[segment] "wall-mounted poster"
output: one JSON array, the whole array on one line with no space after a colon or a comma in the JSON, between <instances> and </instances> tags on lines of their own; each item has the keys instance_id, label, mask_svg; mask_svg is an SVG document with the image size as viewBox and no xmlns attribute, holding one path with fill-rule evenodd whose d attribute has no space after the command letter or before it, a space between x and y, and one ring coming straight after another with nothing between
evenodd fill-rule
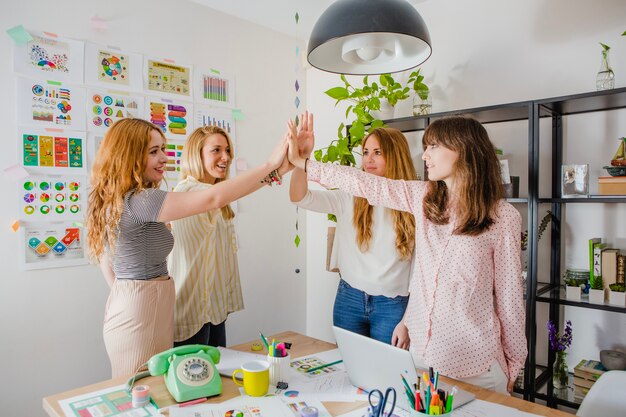
<instances>
[{"instance_id":1,"label":"wall-mounted poster","mask_svg":"<svg viewBox=\"0 0 626 417\"><path fill-rule=\"evenodd\" d=\"M51 34L40 32L29 31L33 40L23 44L14 44L14 71L23 74L53 80L78 83L83 83L84 42L58 37Z\"/></svg>"},{"instance_id":2,"label":"wall-mounted poster","mask_svg":"<svg viewBox=\"0 0 626 417\"><path fill-rule=\"evenodd\" d=\"M43 129L20 127L18 130L21 153L20 162L29 172L52 174L61 174L85 172L86 168L85 163L86 159L85 136L84 132L66 131L59 129Z\"/></svg>"},{"instance_id":3,"label":"wall-mounted poster","mask_svg":"<svg viewBox=\"0 0 626 417\"><path fill-rule=\"evenodd\" d=\"M195 69L195 86L194 97L196 101L202 101L214 105L230 107L234 107L234 93L235 89L233 77L222 73L216 70L201 70Z\"/></svg>"},{"instance_id":4,"label":"wall-mounted poster","mask_svg":"<svg viewBox=\"0 0 626 417\"><path fill-rule=\"evenodd\" d=\"M78 219L83 218L87 199L86 176L46 176L34 175L18 180L18 198L20 206L20 219L31 221L55 221L63 219Z\"/></svg>"},{"instance_id":5,"label":"wall-mounted poster","mask_svg":"<svg viewBox=\"0 0 626 417\"><path fill-rule=\"evenodd\" d=\"M66 222L40 223L22 222L20 227L21 235L21 246L20 255L22 268L26 270L83 265L89 263L85 253L83 233L84 229L79 223Z\"/></svg>"},{"instance_id":6,"label":"wall-mounted poster","mask_svg":"<svg viewBox=\"0 0 626 417\"><path fill-rule=\"evenodd\" d=\"M137 54L91 43L86 43L85 48L85 83L91 85L97 85L118 90L133 91L142 91L142 80L143 58L140 54Z\"/></svg>"},{"instance_id":7,"label":"wall-mounted poster","mask_svg":"<svg viewBox=\"0 0 626 417\"><path fill-rule=\"evenodd\" d=\"M59 82L18 78L17 83L17 107L18 125L28 125L76 130L85 130L85 89Z\"/></svg>"},{"instance_id":8,"label":"wall-mounted poster","mask_svg":"<svg viewBox=\"0 0 626 417\"><path fill-rule=\"evenodd\" d=\"M148 120L161 128L166 137L174 139L183 140L193 131L193 107L192 103L154 97L146 97L145 109L146 120Z\"/></svg>"},{"instance_id":9,"label":"wall-mounted poster","mask_svg":"<svg viewBox=\"0 0 626 417\"><path fill-rule=\"evenodd\" d=\"M87 126L89 131L104 132L115 122L123 118L141 118L144 114L144 98L139 96L128 93L109 90L105 90L87 89Z\"/></svg>"},{"instance_id":10,"label":"wall-mounted poster","mask_svg":"<svg viewBox=\"0 0 626 417\"><path fill-rule=\"evenodd\" d=\"M192 81L191 66L186 66L178 65L172 62L168 62L145 58L144 66L145 78L145 90L153 93L157 93L160 95L165 94L177 97L186 97L191 98L191 79Z\"/></svg>"},{"instance_id":11,"label":"wall-mounted poster","mask_svg":"<svg viewBox=\"0 0 626 417\"><path fill-rule=\"evenodd\" d=\"M194 115L195 127L210 126L218 126L224 129L229 135L234 143L236 138L235 127L235 122L232 116L232 110L228 108L214 107L196 105L194 108Z\"/></svg>"}]
</instances>

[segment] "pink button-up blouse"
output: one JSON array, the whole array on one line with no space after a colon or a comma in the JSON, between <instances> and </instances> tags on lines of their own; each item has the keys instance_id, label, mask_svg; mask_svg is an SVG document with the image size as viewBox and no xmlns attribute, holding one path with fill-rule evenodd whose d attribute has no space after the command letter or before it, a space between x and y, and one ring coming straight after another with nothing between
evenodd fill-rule
<instances>
[{"instance_id":1,"label":"pink button-up blouse","mask_svg":"<svg viewBox=\"0 0 626 417\"><path fill-rule=\"evenodd\" d=\"M427 220L423 213L422 205L428 182L393 180L369 174L355 168L307 161L308 179L332 188L338 188L352 195L366 198L370 204L413 213L416 221L415 248L413 271L409 287L410 298L404 319L411 339L411 349L429 365L449 377L464 378L483 374L496 360L512 382L524 365L527 352L525 332L525 313L521 278L520 251L521 216L515 208L503 200L497 206L494 225L477 236L454 234L454 215L446 225L437 225Z\"/></svg>"}]
</instances>

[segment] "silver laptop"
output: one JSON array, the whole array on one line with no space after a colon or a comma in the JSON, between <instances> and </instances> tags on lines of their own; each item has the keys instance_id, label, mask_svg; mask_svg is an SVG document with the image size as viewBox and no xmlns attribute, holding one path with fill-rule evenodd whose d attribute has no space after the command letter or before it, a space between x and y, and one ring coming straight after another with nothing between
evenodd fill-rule
<instances>
[{"instance_id":1,"label":"silver laptop","mask_svg":"<svg viewBox=\"0 0 626 417\"><path fill-rule=\"evenodd\" d=\"M395 388L397 395L397 406L405 410L409 410L410 406L401 378L401 374L412 387L417 381L417 372L410 352L382 342L333 326L333 330L339 350L350 381L353 385L363 389L368 392L376 388L384 392L389 387ZM476 396L464 390L458 390L454 398L454 408L457 408L473 400ZM439 381L439 387L447 391L451 390L451 386Z\"/></svg>"}]
</instances>

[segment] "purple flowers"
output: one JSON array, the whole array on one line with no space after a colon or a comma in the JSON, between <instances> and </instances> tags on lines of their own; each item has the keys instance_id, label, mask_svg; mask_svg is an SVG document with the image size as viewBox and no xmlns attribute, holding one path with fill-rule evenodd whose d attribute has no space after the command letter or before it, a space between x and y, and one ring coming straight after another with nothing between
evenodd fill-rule
<instances>
[{"instance_id":1,"label":"purple flowers","mask_svg":"<svg viewBox=\"0 0 626 417\"><path fill-rule=\"evenodd\" d=\"M562 335L559 335L558 330L556 326L553 322L549 320L547 326L549 333L549 341L551 349L555 351L564 351L571 345L572 339L572 324L569 319L566 323L565 329Z\"/></svg>"}]
</instances>

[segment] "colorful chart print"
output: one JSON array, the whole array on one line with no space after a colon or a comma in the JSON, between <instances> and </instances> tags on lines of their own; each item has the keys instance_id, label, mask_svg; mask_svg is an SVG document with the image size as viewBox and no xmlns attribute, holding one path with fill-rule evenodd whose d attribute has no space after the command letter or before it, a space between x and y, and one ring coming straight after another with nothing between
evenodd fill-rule
<instances>
[{"instance_id":1,"label":"colorful chart print","mask_svg":"<svg viewBox=\"0 0 626 417\"><path fill-rule=\"evenodd\" d=\"M215 107L201 106L195 106L195 127L208 126L217 126L223 128L229 135L234 142L235 140L235 123L233 118L231 109Z\"/></svg>"},{"instance_id":2,"label":"colorful chart print","mask_svg":"<svg viewBox=\"0 0 626 417\"><path fill-rule=\"evenodd\" d=\"M202 101L214 105L230 107L234 107L234 79L231 75L224 74L219 71L213 69L209 70L195 69L195 87L194 96L197 101Z\"/></svg>"},{"instance_id":3,"label":"colorful chart print","mask_svg":"<svg viewBox=\"0 0 626 417\"><path fill-rule=\"evenodd\" d=\"M40 224L24 222L22 226L24 239L23 256L23 265L24 269L37 269L85 264L87 260L85 256L82 236L83 232L82 227L70 223L52 224Z\"/></svg>"},{"instance_id":4,"label":"colorful chart print","mask_svg":"<svg viewBox=\"0 0 626 417\"><path fill-rule=\"evenodd\" d=\"M33 36L33 40L28 43L30 64L44 71L68 73L69 71L68 65L69 57L69 46L67 43L47 38L37 36Z\"/></svg>"},{"instance_id":5,"label":"colorful chart print","mask_svg":"<svg viewBox=\"0 0 626 417\"><path fill-rule=\"evenodd\" d=\"M142 97L105 90L88 90L87 112L88 114L87 120L88 130L101 132L105 132L113 123L123 118L142 118L144 102Z\"/></svg>"},{"instance_id":6,"label":"colorful chart print","mask_svg":"<svg viewBox=\"0 0 626 417\"><path fill-rule=\"evenodd\" d=\"M148 114L148 120L160 127L162 131L167 137L174 138L184 138L193 131L192 114L193 116L193 107L191 103L179 102L175 102L165 99L154 99L148 98L146 102L146 110Z\"/></svg>"},{"instance_id":7,"label":"colorful chart print","mask_svg":"<svg viewBox=\"0 0 626 417\"><path fill-rule=\"evenodd\" d=\"M32 176L21 180L18 189L18 193L21 206L20 218L29 221L52 221L64 218L82 218L86 199L87 198L85 184L86 176L56 176L52 177L42 176Z\"/></svg>"},{"instance_id":8,"label":"colorful chart print","mask_svg":"<svg viewBox=\"0 0 626 417\"><path fill-rule=\"evenodd\" d=\"M191 72L190 67L180 66L164 62L161 62L149 59L147 62L147 89L150 91L177 95L182 96L191 96L190 83Z\"/></svg>"},{"instance_id":9,"label":"colorful chart print","mask_svg":"<svg viewBox=\"0 0 626 417\"><path fill-rule=\"evenodd\" d=\"M182 159L182 155L184 146L184 142L170 141L166 144L166 152L168 159L166 166L166 177L173 179L178 179L180 174Z\"/></svg>"},{"instance_id":10,"label":"colorful chart print","mask_svg":"<svg viewBox=\"0 0 626 417\"><path fill-rule=\"evenodd\" d=\"M61 401L61 406L65 416L73 417L144 417L160 415L154 407L150 403L144 407L133 408L131 395L126 389L119 387L104 391L87 394Z\"/></svg>"},{"instance_id":11,"label":"colorful chart print","mask_svg":"<svg viewBox=\"0 0 626 417\"><path fill-rule=\"evenodd\" d=\"M229 92L228 80L222 78L218 76L207 75L203 75L202 78L203 85L202 98L209 100L217 101L222 102L228 102L230 91Z\"/></svg>"},{"instance_id":12,"label":"colorful chart print","mask_svg":"<svg viewBox=\"0 0 626 417\"><path fill-rule=\"evenodd\" d=\"M286 397L293 398L298 397L299 393L299 391L289 390L290 391L285 391L283 395Z\"/></svg>"},{"instance_id":13,"label":"colorful chart print","mask_svg":"<svg viewBox=\"0 0 626 417\"><path fill-rule=\"evenodd\" d=\"M237 410L228 410L224 415L224 417L245 417L245 415L243 411Z\"/></svg>"},{"instance_id":14,"label":"colorful chart print","mask_svg":"<svg viewBox=\"0 0 626 417\"><path fill-rule=\"evenodd\" d=\"M47 81L33 81L25 79L18 79L18 117L21 125L35 125L76 130L84 130L85 126L84 97L84 89L70 87L59 82Z\"/></svg>"},{"instance_id":15,"label":"colorful chart print","mask_svg":"<svg viewBox=\"0 0 626 417\"><path fill-rule=\"evenodd\" d=\"M326 364L327 363L316 357L308 357L298 360L292 361L290 365L294 369L300 373L310 378L314 378L321 375L327 375L339 371L338 367L333 366L329 366L312 372L306 372L310 369Z\"/></svg>"},{"instance_id":16,"label":"colorful chart print","mask_svg":"<svg viewBox=\"0 0 626 417\"><path fill-rule=\"evenodd\" d=\"M129 77L130 73L128 67L130 60L128 56L120 53L116 53L102 50L98 50L98 81L119 85L129 85Z\"/></svg>"},{"instance_id":17,"label":"colorful chart print","mask_svg":"<svg viewBox=\"0 0 626 417\"><path fill-rule=\"evenodd\" d=\"M66 132L62 135L58 134L51 134L37 130L23 130L20 136L22 147L22 163L24 167L31 168L35 171L52 173L56 172L83 171L85 170L84 134L76 132Z\"/></svg>"}]
</instances>

